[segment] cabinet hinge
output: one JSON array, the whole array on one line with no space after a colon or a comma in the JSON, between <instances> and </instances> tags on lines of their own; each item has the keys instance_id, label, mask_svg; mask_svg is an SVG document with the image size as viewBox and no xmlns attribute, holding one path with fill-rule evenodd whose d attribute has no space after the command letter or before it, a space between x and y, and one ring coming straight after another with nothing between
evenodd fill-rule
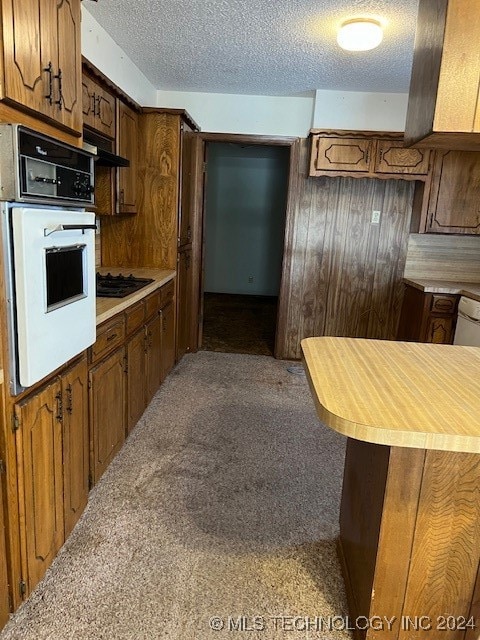
<instances>
[{"instance_id":1,"label":"cabinet hinge","mask_svg":"<svg viewBox=\"0 0 480 640\"><path fill-rule=\"evenodd\" d=\"M20 428L20 421L17 415L17 414L14 413L12 416L12 431L15 432Z\"/></svg>"},{"instance_id":2,"label":"cabinet hinge","mask_svg":"<svg viewBox=\"0 0 480 640\"><path fill-rule=\"evenodd\" d=\"M203 162L203 172L206 173L207 169L207 162Z\"/></svg>"},{"instance_id":3,"label":"cabinet hinge","mask_svg":"<svg viewBox=\"0 0 480 640\"><path fill-rule=\"evenodd\" d=\"M4 459L0 459L0 475L5 473L5 464L3 460Z\"/></svg>"},{"instance_id":4,"label":"cabinet hinge","mask_svg":"<svg viewBox=\"0 0 480 640\"><path fill-rule=\"evenodd\" d=\"M93 487L93 480L91 472L89 472L88 477L88 486L89 492Z\"/></svg>"},{"instance_id":5,"label":"cabinet hinge","mask_svg":"<svg viewBox=\"0 0 480 640\"><path fill-rule=\"evenodd\" d=\"M22 579L20 579L19 584L19 591L22 598L25 596L26 592L26 584L24 580Z\"/></svg>"},{"instance_id":6,"label":"cabinet hinge","mask_svg":"<svg viewBox=\"0 0 480 640\"><path fill-rule=\"evenodd\" d=\"M128 374L128 360L127 356L124 356L124 373Z\"/></svg>"},{"instance_id":7,"label":"cabinet hinge","mask_svg":"<svg viewBox=\"0 0 480 640\"><path fill-rule=\"evenodd\" d=\"M91 389L92 387L92 382L90 378L88 381L88 389Z\"/></svg>"}]
</instances>

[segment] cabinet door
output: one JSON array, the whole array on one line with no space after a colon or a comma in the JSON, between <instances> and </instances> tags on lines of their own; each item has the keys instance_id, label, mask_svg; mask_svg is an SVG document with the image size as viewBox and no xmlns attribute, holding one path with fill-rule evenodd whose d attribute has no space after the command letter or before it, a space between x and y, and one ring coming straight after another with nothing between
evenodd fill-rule
<instances>
[{"instance_id":1,"label":"cabinet door","mask_svg":"<svg viewBox=\"0 0 480 640\"><path fill-rule=\"evenodd\" d=\"M158 312L146 326L146 338L147 342L146 359L146 382L147 402L149 402L158 389L162 381L162 359L161 355L162 343L162 331L161 318Z\"/></svg>"},{"instance_id":2,"label":"cabinet door","mask_svg":"<svg viewBox=\"0 0 480 640\"><path fill-rule=\"evenodd\" d=\"M193 203L192 201L194 185L192 181L193 141L195 136L189 126L185 123L181 123L181 129L182 133L181 138L181 189L179 237L179 246L190 244L192 242L193 220L192 221Z\"/></svg>"},{"instance_id":3,"label":"cabinet door","mask_svg":"<svg viewBox=\"0 0 480 640\"><path fill-rule=\"evenodd\" d=\"M97 84L96 95L96 129L103 134L113 138L115 137L116 113L116 98Z\"/></svg>"},{"instance_id":4,"label":"cabinet door","mask_svg":"<svg viewBox=\"0 0 480 640\"><path fill-rule=\"evenodd\" d=\"M9 607L8 585L7 568L6 570L7 562L5 536L4 516L3 505L3 488L0 481L0 630L8 622L10 608Z\"/></svg>"},{"instance_id":5,"label":"cabinet door","mask_svg":"<svg viewBox=\"0 0 480 640\"><path fill-rule=\"evenodd\" d=\"M374 171L380 173L424 175L428 174L430 150L421 149L405 148L402 141L377 140Z\"/></svg>"},{"instance_id":6,"label":"cabinet door","mask_svg":"<svg viewBox=\"0 0 480 640\"><path fill-rule=\"evenodd\" d=\"M480 234L480 152L466 151L438 151L435 156L431 189L428 205L427 232Z\"/></svg>"},{"instance_id":7,"label":"cabinet door","mask_svg":"<svg viewBox=\"0 0 480 640\"><path fill-rule=\"evenodd\" d=\"M57 41L58 53L56 72L57 77L55 78L58 104L57 119L70 129L78 133L82 133L82 84L80 34L81 11L80 0L56 0L56 25L58 37Z\"/></svg>"},{"instance_id":8,"label":"cabinet door","mask_svg":"<svg viewBox=\"0 0 480 640\"><path fill-rule=\"evenodd\" d=\"M178 269L177 317L177 352L176 357L177 361L181 359L186 352L190 351L191 347L192 323L192 288L193 290L191 260L192 253L191 248L183 251L179 252L177 261Z\"/></svg>"},{"instance_id":9,"label":"cabinet door","mask_svg":"<svg viewBox=\"0 0 480 640\"><path fill-rule=\"evenodd\" d=\"M172 369L175 363L175 310L173 300L163 308L161 313L162 321L162 382Z\"/></svg>"},{"instance_id":10,"label":"cabinet door","mask_svg":"<svg viewBox=\"0 0 480 640\"><path fill-rule=\"evenodd\" d=\"M138 121L138 116L133 110L121 101L117 101L118 107L117 121L118 125L117 138L117 146L119 155L130 159L130 166L125 168L118 168L118 186L117 209L118 213L136 213L136 183L137 161Z\"/></svg>"},{"instance_id":11,"label":"cabinet door","mask_svg":"<svg viewBox=\"0 0 480 640\"><path fill-rule=\"evenodd\" d=\"M4 62L3 66L4 80L2 84L2 98L14 103L17 105L51 117L55 115L53 88L57 60L55 26L55 6L51 0L2 0L3 50Z\"/></svg>"},{"instance_id":12,"label":"cabinet door","mask_svg":"<svg viewBox=\"0 0 480 640\"><path fill-rule=\"evenodd\" d=\"M93 456L93 480L97 482L123 444L125 437L126 415L126 376L124 366L125 352L122 347L115 352L89 372L89 400L90 422Z\"/></svg>"},{"instance_id":13,"label":"cabinet door","mask_svg":"<svg viewBox=\"0 0 480 640\"><path fill-rule=\"evenodd\" d=\"M129 341L127 347L127 360L128 364L127 387L127 396L128 418L127 423L128 433L135 426L142 415L146 407L145 372L145 355L146 345L145 330L143 326Z\"/></svg>"},{"instance_id":14,"label":"cabinet door","mask_svg":"<svg viewBox=\"0 0 480 640\"><path fill-rule=\"evenodd\" d=\"M68 537L84 510L88 501L89 481L89 432L88 409L87 368L86 357L81 362L62 376L64 429L63 434L64 501L65 538Z\"/></svg>"},{"instance_id":15,"label":"cabinet door","mask_svg":"<svg viewBox=\"0 0 480 640\"><path fill-rule=\"evenodd\" d=\"M317 145L316 154L314 162L314 169L319 170L328 171L368 172L370 167L371 155L373 143L372 140L349 138L328 138L319 136L317 139Z\"/></svg>"},{"instance_id":16,"label":"cabinet door","mask_svg":"<svg viewBox=\"0 0 480 640\"><path fill-rule=\"evenodd\" d=\"M64 541L63 476L62 452L61 391L60 382L57 378L54 382L15 406L14 410L19 428L16 432L16 439L19 475L20 509L20 521L25 523L22 534L25 555L24 562L25 579L28 594L42 578Z\"/></svg>"},{"instance_id":17,"label":"cabinet door","mask_svg":"<svg viewBox=\"0 0 480 640\"><path fill-rule=\"evenodd\" d=\"M92 128L95 128L96 103L95 88L95 83L87 76L83 75L82 80L82 106L83 124Z\"/></svg>"},{"instance_id":18,"label":"cabinet door","mask_svg":"<svg viewBox=\"0 0 480 640\"><path fill-rule=\"evenodd\" d=\"M454 320L453 316L443 317L439 317L431 316L428 322L425 342L440 344L452 344L453 340L453 324Z\"/></svg>"}]
</instances>

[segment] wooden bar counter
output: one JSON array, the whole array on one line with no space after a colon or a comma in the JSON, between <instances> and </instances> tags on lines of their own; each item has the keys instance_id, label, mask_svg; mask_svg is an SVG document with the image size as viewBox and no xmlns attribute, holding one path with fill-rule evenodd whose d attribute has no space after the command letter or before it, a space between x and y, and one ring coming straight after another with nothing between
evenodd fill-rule
<instances>
[{"instance_id":1,"label":"wooden bar counter","mask_svg":"<svg viewBox=\"0 0 480 640\"><path fill-rule=\"evenodd\" d=\"M340 514L340 533L338 545L352 620L362 615L375 622L368 629L363 619L353 634L360 639L414 640L419 639L478 640L480 634L480 348L457 346L325 337L304 339L302 345L307 374L320 420L328 426L348 437ZM379 624L376 617L394 619L390 624Z\"/></svg>"}]
</instances>

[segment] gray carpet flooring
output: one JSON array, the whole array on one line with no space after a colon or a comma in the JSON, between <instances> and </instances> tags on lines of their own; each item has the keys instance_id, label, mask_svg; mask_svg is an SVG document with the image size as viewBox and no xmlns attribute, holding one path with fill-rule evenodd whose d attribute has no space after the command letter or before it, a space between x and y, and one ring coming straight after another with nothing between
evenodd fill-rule
<instances>
[{"instance_id":1,"label":"gray carpet flooring","mask_svg":"<svg viewBox=\"0 0 480 640\"><path fill-rule=\"evenodd\" d=\"M287 372L288 363L261 356L201 352L185 357L165 382L117 457L91 493L87 509L45 577L3 630L0 639L57 640L145 640L308 639L340 640L351 637L347 631L302 631L301 616L319 629L320 619L346 614L345 596L335 549L345 440L318 422L305 377Z\"/></svg>"}]
</instances>

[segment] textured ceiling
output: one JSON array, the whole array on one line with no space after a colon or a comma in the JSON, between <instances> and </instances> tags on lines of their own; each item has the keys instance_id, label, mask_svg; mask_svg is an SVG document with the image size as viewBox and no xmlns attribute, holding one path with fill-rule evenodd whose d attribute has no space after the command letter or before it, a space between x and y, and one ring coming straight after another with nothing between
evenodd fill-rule
<instances>
[{"instance_id":1,"label":"textured ceiling","mask_svg":"<svg viewBox=\"0 0 480 640\"><path fill-rule=\"evenodd\" d=\"M101 0L97 2L84 2L86 8L124 50L157 89L169 90L272 95L297 95L317 89L364 91L408 92L418 0ZM358 16L379 18L385 26L383 43L373 51L352 53L341 50L336 43L336 29L343 20Z\"/></svg>"}]
</instances>

